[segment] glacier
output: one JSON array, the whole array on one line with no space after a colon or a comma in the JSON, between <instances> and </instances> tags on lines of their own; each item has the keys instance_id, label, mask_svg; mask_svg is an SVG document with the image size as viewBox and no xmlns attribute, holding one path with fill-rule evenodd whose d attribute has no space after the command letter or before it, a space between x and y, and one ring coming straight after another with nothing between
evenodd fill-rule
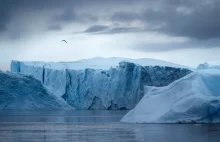
<instances>
[{"instance_id":1,"label":"glacier","mask_svg":"<svg viewBox=\"0 0 220 142\"><path fill-rule=\"evenodd\" d=\"M211 65L206 62L203 64L199 64L197 68L197 70L211 69L220 69L220 65Z\"/></svg>"},{"instance_id":2,"label":"glacier","mask_svg":"<svg viewBox=\"0 0 220 142\"><path fill-rule=\"evenodd\" d=\"M7 109L5 110L12 109L17 109L15 110L22 109L26 110L47 109L71 109L71 108L66 102L61 99L56 97L49 92L42 84L39 80L36 79L31 76L28 76L17 73L5 72L0 71L0 109Z\"/></svg>"},{"instance_id":3,"label":"glacier","mask_svg":"<svg viewBox=\"0 0 220 142\"><path fill-rule=\"evenodd\" d=\"M121 120L121 122L136 123L219 123L220 121L220 70L212 69L206 69L193 72L184 77L180 79L175 81L169 85L164 87L155 87L145 86L145 95L137 105L137 106L126 114Z\"/></svg>"},{"instance_id":4,"label":"glacier","mask_svg":"<svg viewBox=\"0 0 220 142\"><path fill-rule=\"evenodd\" d=\"M138 59L116 58L93 58L72 62L33 62L11 61L11 71L31 75L37 79L49 90L57 97L64 99L68 104L76 109L108 109L112 110L125 109L133 109L144 95L144 85L153 86L165 86L178 79L190 73L190 70L183 66L159 60L151 59Z\"/></svg>"}]
</instances>

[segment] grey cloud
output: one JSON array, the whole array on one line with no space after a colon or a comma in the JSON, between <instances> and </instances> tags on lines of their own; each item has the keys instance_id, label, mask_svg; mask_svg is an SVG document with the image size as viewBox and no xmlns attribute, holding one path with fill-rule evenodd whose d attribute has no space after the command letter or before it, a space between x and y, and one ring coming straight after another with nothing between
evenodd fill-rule
<instances>
[{"instance_id":1,"label":"grey cloud","mask_svg":"<svg viewBox=\"0 0 220 142\"><path fill-rule=\"evenodd\" d=\"M141 16L140 14L132 12L116 12L116 14L115 12L111 18L112 21L128 22L135 20L140 20L141 19L140 15Z\"/></svg>"},{"instance_id":2,"label":"grey cloud","mask_svg":"<svg viewBox=\"0 0 220 142\"><path fill-rule=\"evenodd\" d=\"M106 20L98 14L100 13L106 17L110 17L109 24L119 23L119 27L112 27L108 28L102 27L89 27L92 29L88 29L84 32L94 32L103 30L103 34L127 33L132 32L146 32L151 31L173 36L182 36L201 40L205 40L220 37L220 18L218 13L220 13L220 0L137 0L113 0L109 1L97 0L89 1L91 0L66 0L64 1L58 0L3 0L0 3L0 33L7 30L7 24L13 20L11 16L21 11L25 13L30 11L38 13L40 11L46 11L45 14L49 11L64 11L60 14L49 18L53 18L48 25L55 23L61 25L68 23L76 22L89 25L97 25L98 20ZM137 21L137 20L143 22L146 26L147 29L140 29L140 27L127 27L119 22L128 23L128 24ZM56 27L49 27L49 30L58 30L61 28L54 26ZM176 11L180 8L180 12ZM112 12L115 13L110 16ZM96 15L92 12L95 11ZM17 24L19 30L19 23L18 25Z\"/></svg>"},{"instance_id":3,"label":"grey cloud","mask_svg":"<svg viewBox=\"0 0 220 142\"><path fill-rule=\"evenodd\" d=\"M129 47L130 49L135 50L146 52L164 52L176 50L189 48L193 48L191 47L193 46L189 47L189 44L176 43L168 44L159 44L161 43L155 44L151 44L145 43L147 44L142 43L140 44L135 44L130 46L132 47Z\"/></svg>"},{"instance_id":4,"label":"grey cloud","mask_svg":"<svg viewBox=\"0 0 220 142\"><path fill-rule=\"evenodd\" d=\"M210 48L219 48L220 42L220 38L215 38L217 39L200 40L194 39L190 41L186 42L168 43L154 43L150 44L146 42L147 43L135 43L129 47L130 49L135 50L147 52L164 52L176 50L185 49L189 49L198 48L203 49L201 48L207 49L207 47Z\"/></svg>"},{"instance_id":5,"label":"grey cloud","mask_svg":"<svg viewBox=\"0 0 220 142\"><path fill-rule=\"evenodd\" d=\"M54 20L59 21L70 22L74 21L78 21L79 19L78 15L71 10L73 9L69 9L65 11L61 14L55 17L54 16Z\"/></svg>"},{"instance_id":6,"label":"grey cloud","mask_svg":"<svg viewBox=\"0 0 220 142\"><path fill-rule=\"evenodd\" d=\"M113 34L126 33L130 33L143 32L143 30L139 28L135 27L115 27L117 28L113 28L109 30L102 33L103 34Z\"/></svg>"},{"instance_id":7,"label":"grey cloud","mask_svg":"<svg viewBox=\"0 0 220 142\"><path fill-rule=\"evenodd\" d=\"M6 24L8 20L7 15L8 14L3 13L0 9L0 32L7 30L6 29Z\"/></svg>"},{"instance_id":8,"label":"grey cloud","mask_svg":"<svg viewBox=\"0 0 220 142\"><path fill-rule=\"evenodd\" d=\"M85 30L85 31L83 32L88 33L101 32L109 28L107 27L109 26L99 25L94 25L90 27Z\"/></svg>"},{"instance_id":9,"label":"grey cloud","mask_svg":"<svg viewBox=\"0 0 220 142\"><path fill-rule=\"evenodd\" d=\"M51 6L52 5L48 3L53 1L45 0L36 0L38 1L31 0L25 1L27 0L1 0L0 3L0 36L3 37L9 37L9 39L17 39L21 36L19 30L23 30L19 27L23 26L19 24L23 23L19 21L17 25L16 24L17 30L15 31L11 30L8 26L8 24L13 23L11 22L17 23L13 18L15 17L13 16L19 17L19 12L23 12L28 13L31 11L38 11L43 9L52 8ZM10 34L9 32L10 30ZM27 20L28 22L28 19Z\"/></svg>"},{"instance_id":10,"label":"grey cloud","mask_svg":"<svg viewBox=\"0 0 220 142\"><path fill-rule=\"evenodd\" d=\"M147 30L152 31L159 32L170 35L175 36L183 36L198 39L204 40L212 38L216 38L220 37L220 18L218 13L220 13L220 2L216 0L210 1L207 3L203 0L198 3L193 2L189 1L174 0L170 0L165 3L161 3L159 9L149 8L143 11L138 13L124 12L118 12L114 14L111 18L112 21L121 22L125 22L130 23L136 20L140 20L147 25L164 25L157 28L150 28ZM182 8L184 5L186 9L191 9L192 11L188 13L183 11L184 12L178 12L177 9L182 6Z\"/></svg>"},{"instance_id":11,"label":"grey cloud","mask_svg":"<svg viewBox=\"0 0 220 142\"><path fill-rule=\"evenodd\" d=\"M60 25L56 24L52 25L51 24L48 28L48 30L54 31L58 31L62 30L62 27Z\"/></svg>"},{"instance_id":12,"label":"grey cloud","mask_svg":"<svg viewBox=\"0 0 220 142\"><path fill-rule=\"evenodd\" d=\"M66 9L68 10L64 10L63 13L60 14L55 16L52 18L52 22L58 22L71 23L75 22L73 23L85 23L94 22L98 20L98 18L90 14L84 13L76 13L74 10L70 9Z\"/></svg>"},{"instance_id":13,"label":"grey cloud","mask_svg":"<svg viewBox=\"0 0 220 142\"><path fill-rule=\"evenodd\" d=\"M33 15L38 15L36 20L45 20L45 26L52 24L60 24L60 27L62 23L63 24L70 22L88 22L95 21L98 19L97 18L86 13L87 12L85 9L85 13L82 13L78 14L71 10L76 8L80 9L79 8L82 4L83 6L83 2L76 0L65 0L65 2L60 0L1 0L0 3L0 37L7 37L10 39L18 39L22 36L27 34L31 36L32 33L28 27L28 22L30 22L33 17L27 16L26 15L26 20L22 20L18 21L20 16L26 14L33 13ZM51 17L51 12L55 12L58 11L63 11L62 15L58 15L54 18L53 16ZM61 30L61 28L56 25L52 26L49 26L47 30ZM8 26L12 23L17 23L16 26L16 30ZM41 17L41 13L43 18L45 18L45 14L47 16L48 20L51 19L50 23L46 23L46 19L42 19ZM46 29L44 27L39 27L36 25L40 32ZM27 24L27 28L24 28L23 24ZM22 32L24 34L19 34ZM23 31L28 30L25 32Z\"/></svg>"},{"instance_id":14,"label":"grey cloud","mask_svg":"<svg viewBox=\"0 0 220 142\"><path fill-rule=\"evenodd\" d=\"M0 1L0 32L2 32L6 30L7 28L6 26L10 20L11 14L12 11L13 13L15 6L16 5L11 5L11 4L7 2L9 1Z\"/></svg>"},{"instance_id":15,"label":"grey cloud","mask_svg":"<svg viewBox=\"0 0 220 142\"><path fill-rule=\"evenodd\" d=\"M135 27L116 27L112 26L98 25L94 25L90 27L88 27L85 31L81 32L77 32L80 33L86 33L101 34L113 34L128 33L133 33L142 32L145 30Z\"/></svg>"}]
</instances>

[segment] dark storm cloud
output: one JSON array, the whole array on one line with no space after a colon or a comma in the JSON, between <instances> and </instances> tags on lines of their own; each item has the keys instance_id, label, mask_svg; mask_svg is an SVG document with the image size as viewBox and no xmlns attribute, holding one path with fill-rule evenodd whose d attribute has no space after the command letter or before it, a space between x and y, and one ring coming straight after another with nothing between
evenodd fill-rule
<instances>
[{"instance_id":1,"label":"dark storm cloud","mask_svg":"<svg viewBox=\"0 0 220 142\"><path fill-rule=\"evenodd\" d=\"M25 10L37 11L42 10L49 9L47 10L54 9L64 8L68 8L72 7L73 8L75 4L80 6L81 2L77 0L65 0L65 2L60 0L1 0L0 3L0 5L1 9L5 7L6 6L10 8L5 10L8 12L12 12L18 9Z\"/></svg>"},{"instance_id":2,"label":"dark storm cloud","mask_svg":"<svg viewBox=\"0 0 220 142\"><path fill-rule=\"evenodd\" d=\"M22 28L19 27L22 27L25 22L28 27L28 22L31 22L33 18L35 19L33 20L43 21L48 19L40 19L42 18L40 17L50 16L46 18L51 19L50 23L46 23L46 20L45 22L45 26L49 24L48 30L62 30L62 28L57 26L59 25L57 24L61 24L60 26L64 26L62 24L68 23L75 22L80 22L84 23L94 21L98 20L97 19L97 18L91 15L85 10L85 13L76 13L73 9L79 8L84 5L85 7L86 1L72 0L67 0L63 1L59 0L1 0L0 3L0 36L6 36L10 38L11 39L18 39L25 34L32 34L31 31L24 31L29 28L27 27L26 29ZM12 23L17 23L16 25L17 29L15 30L8 26L8 25ZM49 16L49 13L51 13L51 11L54 12L58 11L62 11L62 13L60 14L55 13ZM33 14L39 19L32 17L29 15L27 15L31 13L35 13ZM24 19L20 18L21 14L26 15L26 19ZM36 25L36 27L40 29L41 27L40 27ZM41 29L44 30L44 27ZM40 16L36 16L37 14ZM31 23L32 25L35 23ZM22 19L19 21L17 20Z\"/></svg>"},{"instance_id":3,"label":"dark storm cloud","mask_svg":"<svg viewBox=\"0 0 220 142\"><path fill-rule=\"evenodd\" d=\"M138 20L143 22L147 25L152 25L147 29L150 31L154 31L163 33L168 35L175 36L182 36L187 37L204 40L212 38L220 38L220 15L217 13L220 13L220 1L216 0L204 1L206 0L196 1L191 1L185 0L187 1L177 0L169 0L167 1L161 2L157 9L149 8L138 13L124 12L116 12L111 18L112 21L117 22L125 22L130 23Z\"/></svg>"},{"instance_id":4,"label":"dark storm cloud","mask_svg":"<svg viewBox=\"0 0 220 142\"><path fill-rule=\"evenodd\" d=\"M6 30L6 26L8 23L10 19L11 13L13 11L14 5L12 5L6 1L2 0L4 1L0 1L0 32L2 32Z\"/></svg>"},{"instance_id":5,"label":"dark storm cloud","mask_svg":"<svg viewBox=\"0 0 220 142\"><path fill-rule=\"evenodd\" d=\"M104 0L67 0L63 1L59 0L0 0L0 34L10 30L7 25L14 22L13 16L19 16L19 12L26 13L33 12L38 13L45 11L46 16L51 11L56 11L48 18L50 23L46 23L47 30L61 30L66 24L70 24L76 22L89 27L83 32L86 33L111 34L124 33L155 32L176 37L181 36L189 38L193 41L220 38L220 0L110 0L112 1ZM20 22L17 26L16 34L12 33L7 35L13 35L13 39L23 36L19 32L20 26L24 23ZM137 24L131 24L138 21L143 23L144 27ZM211 45L211 43L207 41L207 46ZM42 20L40 15L37 20ZM27 17L27 21L30 21L30 17ZM104 24L108 23L108 26L104 26ZM31 32L27 32L25 33L32 34Z\"/></svg>"},{"instance_id":6,"label":"dark storm cloud","mask_svg":"<svg viewBox=\"0 0 220 142\"><path fill-rule=\"evenodd\" d=\"M5 13L1 11L3 10L0 10L0 32L7 30L6 29L6 25L9 19L7 17L9 16Z\"/></svg>"},{"instance_id":7,"label":"dark storm cloud","mask_svg":"<svg viewBox=\"0 0 220 142\"><path fill-rule=\"evenodd\" d=\"M18 11L35 11L61 9L63 12L52 18L57 20L57 22L81 22L86 23L93 22L97 21L100 17L90 14L87 10L88 7L94 11L100 11L99 13L107 14L109 16L105 9L115 9L115 14L109 19L113 22L132 22L138 20L145 22L148 25L153 25L147 30L151 30L174 36L183 36L200 39L204 39L215 38L220 36L220 18L218 13L220 12L220 0L144 0L137 0L139 1L131 0L114 0L110 1L104 0L67 0L63 1L59 0L2 0L0 3L0 32L7 29L7 23L11 20L11 16ZM77 13L75 9L80 9L85 13ZM146 10L142 8L139 9L142 5L146 5ZM136 7L132 6L134 5L139 5ZM182 12L180 11L182 6ZM187 9L189 13L187 15ZM150 5L150 8L147 6ZM178 13L178 9L180 10ZM53 20L50 22L54 22ZM126 32L125 30L122 31Z\"/></svg>"},{"instance_id":8,"label":"dark storm cloud","mask_svg":"<svg viewBox=\"0 0 220 142\"><path fill-rule=\"evenodd\" d=\"M16 14L17 14L22 11L27 13L31 11L35 11L38 12L41 10L57 8L60 6L58 5L62 5L61 1L43 0L36 0L38 1L30 0L1 0L0 3L0 35L1 33L6 31L9 30L7 26L10 22L14 22L13 21L12 17ZM16 38L16 36L14 33L12 39ZM17 28L19 29L20 24L17 24ZM52 1L52 5L51 3ZM16 34L18 34L17 32Z\"/></svg>"}]
</instances>

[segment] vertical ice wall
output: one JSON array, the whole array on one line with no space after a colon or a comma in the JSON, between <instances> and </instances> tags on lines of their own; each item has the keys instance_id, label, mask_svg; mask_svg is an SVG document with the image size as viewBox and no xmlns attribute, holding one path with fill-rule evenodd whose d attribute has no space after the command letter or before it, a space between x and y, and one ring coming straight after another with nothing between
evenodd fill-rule
<instances>
[{"instance_id":1,"label":"vertical ice wall","mask_svg":"<svg viewBox=\"0 0 220 142\"><path fill-rule=\"evenodd\" d=\"M26 63L24 62L12 61L11 66L11 71L16 72L20 72L26 74L32 75L39 80L55 95L63 98L66 102L72 106L77 109L131 109L135 107L135 106L144 95L144 86L165 86L174 81L182 77L191 72L190 70L184 69L168 67L152 66L148 66L144 67L133 63L127 62L120 62L118 66L106 70L98 69L79 69L77 70L65 68L52 68L45 63L41 62L30 62Z\"/></svg>"}]
</instances>

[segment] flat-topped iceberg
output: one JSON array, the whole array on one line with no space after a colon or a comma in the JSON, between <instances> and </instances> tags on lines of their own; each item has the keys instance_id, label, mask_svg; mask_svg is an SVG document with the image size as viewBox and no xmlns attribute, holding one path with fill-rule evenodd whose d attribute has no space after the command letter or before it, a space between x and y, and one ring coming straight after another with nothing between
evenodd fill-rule
<instances>
[{"instance_id":1,"label":"flat-topped iceberg","mask_svg":"<svg viewBox=\"0 0 220 142\"><path fill-rule=\"evenodd\" d=\"M145 95L137 105L134 109L129 112L122 118L121 122L138 123L213 123L220 122L220 70L201 70L203 71L194 72L174 82L167 86L163 87L152 87L146 86L145 89L146 90Z\"/></svg>"},{"instance_id":2,"label":"flat-topped iceberg","mask_svg":"<svg viewBox=\"0 0 220 142\"><path fill-rule=\"evenodd\" d=\"M36 62L28 62L12 61L11 66L11 71L18 72L31 75L40 81L54 94L58 97L62 98L70 105L77 109L132 109L140 100L144 94L144 85L153 86L165 86L191 72L190 70L182 68L163 66L165 65L176 66L180 67L180 65L170 63L158 60L150 59L136 59L114 58L95 58L72 62L60 62L56 63ZM149 65L156 65L159 64L159 66L146 66Z\"/></svg>"},{"instance_id":3,"label":"flat-topped iceberg","mask_svg":"<svg viewBox=\"0 0 220 142\"><path fill-rule=\"evenodd\" d=\"M176 64L175 63L167 62L162 60L147 58L133 59L127 58L113 57L109 58L95 57L97 58L84 59L76 61L68 62L42 62L38 61L32 62L33 61L27 62L29 61L24 62L14 61L11 62L11 71L19 72L20 69L22 69L22 66L25 65L29 66L30 68L33 67L40 67L44 66L46 68L50 68L59 70L62 69L68 69L81 70L90 68L91 69L100 69L107 70L114 67L118 66L119 62L129 62L143 66L159 66L163 67L168 66L166 67L183 68L190 68L185 66Z\"/></svg>"},{"instance_id":4,"label":"flat-topped iceberg","mask_svg":"<svg viewBox=\"0 0 220 142\"><path fill-rule=\"evenodd\" d=\"M42 84L41 82L34 78L30 76L23 75L15 73L7 72L1 72L0 70L0 109L23 109L27 110L34 109L71 109L71 108L66 102L61 99L56 97L49 92L47 90Z\"/></svg>"}]
</instances>

